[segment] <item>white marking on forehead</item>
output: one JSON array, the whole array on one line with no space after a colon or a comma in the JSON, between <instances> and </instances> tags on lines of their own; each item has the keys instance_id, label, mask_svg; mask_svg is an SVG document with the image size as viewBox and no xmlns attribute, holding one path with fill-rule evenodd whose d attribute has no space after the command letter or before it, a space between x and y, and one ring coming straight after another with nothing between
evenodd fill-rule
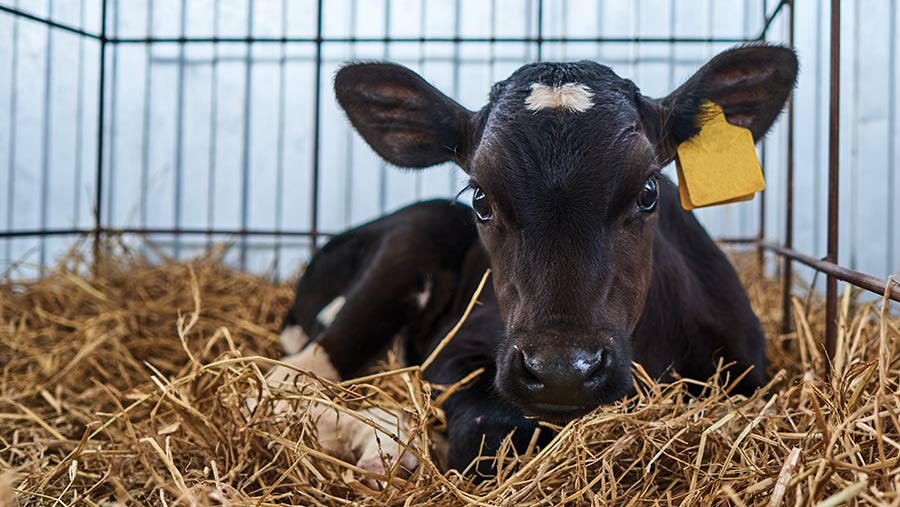
<instances>
[{"instance_id":1,"label":"white marking on forehead","mask_svg":"<svg viewBox=\"0 0 900 507\"><path fill-rule=\"evenodd\" d=\"M531 88L531 93L525 100L525 108L531 111L538 111L550 108L561 108L571 112L583 112L591 108L594 104L592 100L593 94L589 87L583 84L574 82L551 86L540 83L532 83Z\"/></svg>"}]
</instances>

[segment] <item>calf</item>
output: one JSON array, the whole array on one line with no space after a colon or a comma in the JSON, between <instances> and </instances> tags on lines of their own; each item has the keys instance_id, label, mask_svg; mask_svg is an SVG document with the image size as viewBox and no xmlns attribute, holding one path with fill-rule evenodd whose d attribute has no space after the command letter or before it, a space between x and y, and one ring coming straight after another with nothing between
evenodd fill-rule
<instances>
[{"instance_id":1,"label":"calf","mask_svg":"<svg viewBox=\"0 0 900 507\"><path fill-rule=\"evenodd\" d=\"M349 378L399 331L406 336L409 362L422 362L457 320L488 266L492 269L491 283L459 333L424 373L429 381L449 385L482 366L486 370L473 385L450 396L446 403L450 466L462 469L481 452L489 456L509 433L515 446L527 446L539 418L564 422L624 396L632 389L631 365L635 361L663 382L674 374L704 380L715 374L718 361L733 364L727 371L733 378L748 371L734 389L748 394L766 383L764 336L734 269L692 214L680 208L677 188L659 170L674 159L676 146L698 133L696 118L704 99L720 105L730 123L749 129L756 141L762 137L780 113L795 83L798 61L791 49L754 43L728 50L712 59L682 86L663 99L648 98L606 66L591 62L527 64L491 88L488 104L476 113L465 109L408 69L390 63L356 63L343 67L334 79L337 98L356 130L384 160L401 167L422 168L448 161L456 162L470 177L472 208L448 200L418 203L335 237L317 254L298 284L296 301L285 320L284 342L295 365L338 378ZM490 474L489 463L477 469Z\"/></svg>"}]
</instances>

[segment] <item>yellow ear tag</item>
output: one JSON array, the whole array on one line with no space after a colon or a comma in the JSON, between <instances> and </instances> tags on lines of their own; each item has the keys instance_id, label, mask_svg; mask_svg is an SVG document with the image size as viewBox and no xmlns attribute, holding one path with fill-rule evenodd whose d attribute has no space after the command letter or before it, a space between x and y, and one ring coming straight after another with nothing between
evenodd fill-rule
<instances>
[{"instance_id":1,"label":"yellow ear tag","mask_svg":"<svg viewBox=\"0 0 900 507\"><path fill-rule=\"evenodd\" d=\"M751 132L747 129L728 123L720 106L710 101L704 101L697 117L702 123L699 134L677 146L676 164L680 195L683 208L687 210L702 207L749 200L766 187Z\"/></svg>"}]
</instances>

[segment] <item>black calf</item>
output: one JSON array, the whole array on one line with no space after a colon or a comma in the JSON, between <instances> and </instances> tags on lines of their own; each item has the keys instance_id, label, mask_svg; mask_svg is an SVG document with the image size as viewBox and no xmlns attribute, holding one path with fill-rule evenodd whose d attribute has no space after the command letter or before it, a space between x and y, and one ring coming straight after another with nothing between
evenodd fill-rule
<instances>
[{"instance_id":1,"label":"black calf","mask_svg":"<svg viewBox=\"0 0 900 507\"><path fill-rule=\"evenodd\" d=\"M666 99L645 98L633 84L594 62L528 64L492 88L488 105L478 112L468 112L408 69L392 64L354 64L341 69L334 81L338 99L362 137L390 163L419 168L453 159L470 175L474 209L444 201L419 203L336 237L318 254L298 284L297 301L286 322L299 325L324 350L342 376L350 376L396 332L405 331L411 361L423 361L458 318L486 267L492 267L492 283L457 337L425 373L430 381L451 384L480 366L487 370L473 387L453 395L447 402L451 466L464 467L477 453L483 441L489 455L511 431L518 446L526 445L537 423L530 415L560 421L582 415L599 405L619 399L631 389L631 364L634 360L663 381L674 371L701 380L713 375L718 359L733 363L732 376L753 368L736 389L748 394L766 382L763 335L734 269L690 212L680 209L677 188L658 171L673 158L676 145L697 133L695 121L702 99L718 103L731 123L748 128L757 140L767 131L787 100L796 78L797 61L790 49L752 44L719 55ZM347 300L330 325L319 324L319 313L340 295Z\"/></svg>"}]
</instances>

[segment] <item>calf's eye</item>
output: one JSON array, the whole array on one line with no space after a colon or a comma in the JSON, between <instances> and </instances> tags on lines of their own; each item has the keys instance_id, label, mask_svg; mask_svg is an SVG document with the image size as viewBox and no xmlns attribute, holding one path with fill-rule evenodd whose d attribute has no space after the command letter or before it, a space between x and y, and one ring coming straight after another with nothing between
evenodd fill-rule
<instances>
[{"instance_id":1,"label":"calf's eye","mask_svg":"<svg viewBox=\"0 0 900 507\"><path fill-rule=\"evenodd\" d=\"M640 211L645 212L649 212L655 209L658 200L659 192L658 181L655 176L652 176L647 179L638 197L637 204Z\"/></svg>"},{"instance_id":2,"label":"calf's eye","mask_svg":"<svg viewBox=\"0 0 900 507\"><path fill-rule=\"evenodd\" d=\"M487 222L493 219L493 209L490 201L481 188L476 187L473 189L472 206L475 211L477 218L480 222Z\"/></svg>"}]
</instances>

